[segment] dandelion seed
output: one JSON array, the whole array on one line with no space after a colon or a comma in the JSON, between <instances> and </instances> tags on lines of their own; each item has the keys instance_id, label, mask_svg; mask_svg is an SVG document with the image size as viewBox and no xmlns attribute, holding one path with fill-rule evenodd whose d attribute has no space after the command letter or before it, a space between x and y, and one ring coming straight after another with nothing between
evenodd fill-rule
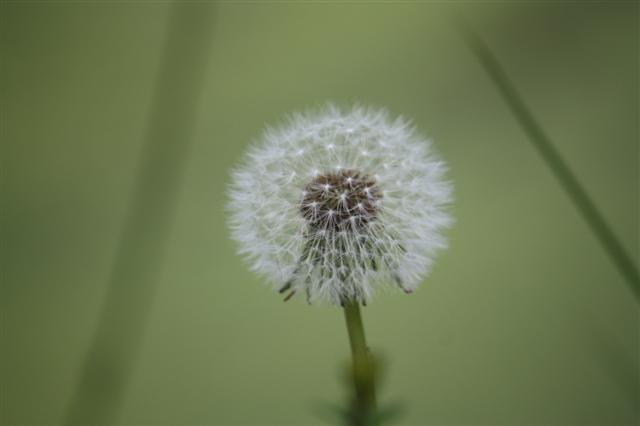
<instances>
[{"instance_id":1,"label":"dandelion seed","mask_svg":"<svg viewBox=\"0 0 640 426\"><path fill-rule=\"evenodd\" d=\"M233 237L256 271L264 275L281 291L289 291L288 298L298 293L305 294L310 302L327 301L341 305L348 301L366 302L378 289L389 285L410 294L430 270L435 254L447 245L441 231L452 222L446 209L451 199L451 185L444 179L445 165L430 149L430 143L422 137L403 119L390 120L384 112L356 107L347 112L330 105L320 112L294 115L282 127L268 130L246 156L244 164L234 171L228 206Z\"/></svg>"}]
</instances>

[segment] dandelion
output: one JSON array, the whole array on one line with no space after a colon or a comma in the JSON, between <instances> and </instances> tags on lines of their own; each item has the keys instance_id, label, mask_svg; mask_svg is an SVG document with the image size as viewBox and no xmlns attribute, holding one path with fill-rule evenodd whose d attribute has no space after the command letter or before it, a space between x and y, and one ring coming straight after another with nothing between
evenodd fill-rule
<instances>
[{"instance_id":1,"label":"dandelion","mask_svg":"<svg viewBox=\"0 0 640 426\"><path fill-rule=\"evenodd\" d=\"M451 185L444 180L445 165L430 149L430 143L419 135L411 125L401 118L392 121L385 112L357 107L346 112L330 105L320 112L294 115L281 127L267 129L259 142L248 152L244 164L234 171L229 206L233 236L255 271L267 277L281 293L288 292L284 301L303 291L309 302L326 301L343 306L352 354L354 395L347 422L353 425L366 425L378 422L375 392L375 367L366 344L360 309L377 289L390 286L410 294L429 270L436 252L446 246L441 231L452 222L446 209L451 197Z\"/></svg>"},{"instance_id":2,"label":"dandelion","mask_svg":"<svg viewBox=\"0 0 640 426\"><path fill-rule=\"evenodd\" d=\"M378 288L393 287L410 294L430 269L435 253L447 245L441 231L452 222L446 208L451 198L451 185L444 179L445 165L431 150L429 142L420 136L410 124L401 118L392 121L384 111L356 107L348 111L330 105L317 113L293 114L282 127L267 129L259 142L250 149L243 164L234 171L229 206L232 234L255 271L263 275L282 293L288 292L286 299L303 292L309 302L326 301L341 305L351 300L365 304Z\"/></svg>"}]
</instances>

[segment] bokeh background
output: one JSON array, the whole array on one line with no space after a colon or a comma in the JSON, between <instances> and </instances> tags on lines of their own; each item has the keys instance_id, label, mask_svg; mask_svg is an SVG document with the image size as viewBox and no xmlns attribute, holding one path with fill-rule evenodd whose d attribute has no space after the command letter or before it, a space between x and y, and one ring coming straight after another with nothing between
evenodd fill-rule
<instances>
[{"instance_id":1,"label":"bokeh background","mask_svg":"<svg viewBox=\"0 0 640 426\"><path fill-rule=\"evenodd\" d=\"M639 254L638 2L310 3L256 2L189 3L178 7L165 2L4 2L0 5L2 122L1 406L2 425L54 424L102 415L101 392L114 393L111 421L118 424L277 425L323 424L320 404L345 402L346 390L340 373L349 356L346 332L339 308L306 305L301 298L285 304L246 269L227 233L224 208L229 170L267 123L278 122L285 113L330 102L381 106L412 119L449 163L456 199L449 246L417 293L381 295L363 312L370 344L388 363L379 400L404 406L394 424L427 425L623 425L639 422L639 303L532 146L487 76L447 18L452 9L462 14L490 45L536 115L636 262ZM83 383L87 366L99 370ZM171 147L153 155L155 143Z\"/></svg>"}]
</instances>

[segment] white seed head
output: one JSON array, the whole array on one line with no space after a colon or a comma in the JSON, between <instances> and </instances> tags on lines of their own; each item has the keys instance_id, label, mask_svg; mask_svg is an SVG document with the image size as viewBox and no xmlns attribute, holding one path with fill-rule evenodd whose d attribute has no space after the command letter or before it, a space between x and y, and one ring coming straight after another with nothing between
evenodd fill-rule
<instances>
[{"instance_id":1,"label":"white seed head","mask_svg":"<svg viewBox=\"0 0 640 426\"><path fill-rule=\"evenodd\" d=\"M242 165L234 171L228 207L233 238L238 242L241 254L247 257L255 271L267 277L280 292L289 291L288 298L297 292L305 293L309 302L326 301L342 304L349 299L365 303L378 288L389 286L411 293L429 271L436 252L447 245L441 231L452 223L446 208L451 200L452 186L444 180L445 164L430 149L430 143L424 139L403 119L390 120L386 112L356 107L346 112L331 105L318 112L292 115L281 127L267 129L258 143L249 150Z\"/></svg>"}]
</instances>

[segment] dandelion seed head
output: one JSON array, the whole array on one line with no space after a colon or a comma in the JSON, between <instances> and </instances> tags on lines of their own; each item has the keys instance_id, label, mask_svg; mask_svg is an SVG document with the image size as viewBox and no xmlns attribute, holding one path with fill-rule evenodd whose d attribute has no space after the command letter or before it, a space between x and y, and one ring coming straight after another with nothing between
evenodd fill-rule
<instances>
[{"instance_id":1,"label":"dandelion seed head","mask_svg":"<svg viewBox=\"0 0 640 426\"><path fill-rule=\"evenodd\" d=\"M347 110L328 106L319 111L293 115L280 127L268 129L246 155L243 164L234 170L228 207L233 238L238 242L239 250L249 261L253 270L265 276L278 290L307 295L308 302L325 301L341 304L348 300L367 301L379 288L398 288L407 293L413 291L430 270L435 254L447 245L441 232L452 223L447 208L451 200L451 185L444 179L445 165L430 149L430 142L421 137L411 125L402 119L391 120L384 111L357 107Z\"/></svg>"}]
</instances>

